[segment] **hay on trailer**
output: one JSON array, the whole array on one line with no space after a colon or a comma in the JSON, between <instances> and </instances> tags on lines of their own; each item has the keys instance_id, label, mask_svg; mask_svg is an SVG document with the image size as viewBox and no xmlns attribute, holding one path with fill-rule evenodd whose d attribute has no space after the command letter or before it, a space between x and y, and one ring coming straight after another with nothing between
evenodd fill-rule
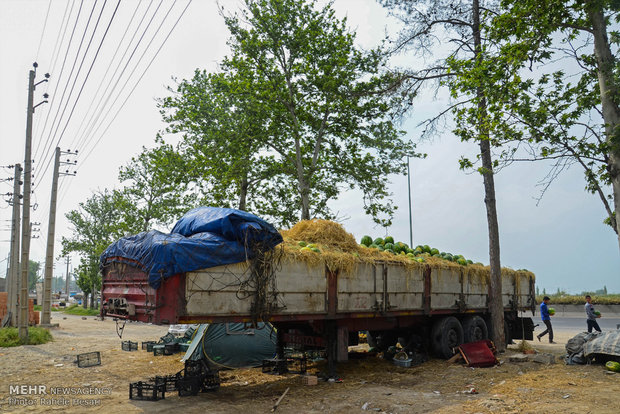
<instances>
[{"instance_id":1,"label":"hay on trailer","mask_svg":"<svg viewBox=\"0 0 620 414\"><path fill-rule=\"evenodd\" d=\"M432 269L440 269L462 271L465 276L474 275L479 277L487 284L490 280L490 267L477 264L463 265L436 257L424 257L425 261L420 263L403 254L394 254L358 244L352 234L347 232L341 224L328 220L314 219L301 221L290 229L280 231L284 240L282 244L284 260L292 262L302 261L310 266L315 266L323 264L331 271L337 271L348 274L355 274L357 264L364 263L369 264L384 263L401 265L410 270L423 270L427 265ZM528 271L522 270L515 271L509 268L502 268L502 277L514 279L518 289L520 281L519 275L524 275L527 279L534 280L534 274ZM299 242L315 244L320 253L303 249Z\"/></svg>"}]
</instances>

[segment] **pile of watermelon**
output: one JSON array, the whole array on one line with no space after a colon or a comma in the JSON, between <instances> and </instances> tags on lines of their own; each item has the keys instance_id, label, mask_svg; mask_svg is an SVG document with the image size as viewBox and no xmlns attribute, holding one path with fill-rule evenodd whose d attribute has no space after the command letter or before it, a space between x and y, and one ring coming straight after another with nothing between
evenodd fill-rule
<instances>
[{"instance_id":1,"label":"pile of watermelon","mask_svg":"<svg viewBox=\"0 0 620 414\"><path fill-rule=\"evenodd\" d=\"M393 237L387 236L384 238L378 238L372 239L370 236L366 235L361 238L360 245L364 247L376 249L397 255L403 255L413 260L421 263L425 261L425 258L434 257L456 263L460 265L466 266L474 262L466 259L461 255L454 255L450 253L440 252L437 248L433 248L428 245L419 245L414 248L410 248L406 243L400 242L395 242Z\"/></svg>"}]
</instances>

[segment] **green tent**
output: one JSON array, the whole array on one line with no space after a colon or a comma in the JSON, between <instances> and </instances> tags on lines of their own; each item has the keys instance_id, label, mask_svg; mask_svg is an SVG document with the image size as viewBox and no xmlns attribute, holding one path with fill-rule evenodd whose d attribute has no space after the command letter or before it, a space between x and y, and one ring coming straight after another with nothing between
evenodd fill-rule
<instances>
[{"instance_id":1,"label":"green tent","mask_svg":"<svg viewBox=\"0 0 620 414\"><path fill-rule=\"evenodd\" d=\"M202 324L196 330L190 345L182 361L206 359L210 366L214 368L244 368L261 366L264 359L274 358L276 351L276 332L271 324L258 323L257 328L248 328L246 324L240 323L223 323L219 324Z\"/></svg>"}]
</instances>

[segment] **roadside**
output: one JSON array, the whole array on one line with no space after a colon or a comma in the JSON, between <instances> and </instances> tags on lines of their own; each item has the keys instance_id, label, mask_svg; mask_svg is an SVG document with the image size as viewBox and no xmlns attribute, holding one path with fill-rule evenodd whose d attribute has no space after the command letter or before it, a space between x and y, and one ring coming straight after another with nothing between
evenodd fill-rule
<instances>
[{"instance_id":1,"label":"roadside","mask_svg":"<svg viewBox=\"0 0 620 414\"><path fill-rule=\"evenodd\" d=\"M540 353L552 354L556 363L549 365L532 361L511 362L510 357L518 354L515 344L499 357L502 364L493 368L470 368L440 360L432 360L416 367L402 368L381 359L362 355L337 367L343 383L320 382L315 386L302 385L300 376L291 374L280 376L263 374L260 369L229 370L221 373L222 385L218 392L203 393L193 397L179 397L174 393L167 394L165 400L153 402L128 400L128 383L147 379L155 375L173 374L181 369L180 354L156 357L146 351L128 352L121 350L121 340L116 333L116 323L111 320L100 321L92 317L84 318L55 312L51 318L61 326L52 330L55 340L45 345L0 349L0 412L107 412L111 411L168 413L172 411L228 413L267 413L286 389L291 387L276 411L282 413L356 413L377 412L404 413L590 413L617 413L617 397L620 393L620 374L608 374L602 366L565 366L562 361L566 341L580 331L556 330L556 344L535 341L529 343ZM46 389L95 390L96 395L73 395L69 398L57 395L9 395L9 385L44 385ZM167 332L167 327L127 322L121 339L136 341L156 340ZM79 368L72 362L78 353L101 351L102 366ZM36 401L32 406L8 405L9 396ZM311 373L323 369L323 362L309 365ZM42 399L47 402L53 398L60 400L51 405L42 405ZM477 393L469 393L473 387Z\"/></svg>"}]
</instances>

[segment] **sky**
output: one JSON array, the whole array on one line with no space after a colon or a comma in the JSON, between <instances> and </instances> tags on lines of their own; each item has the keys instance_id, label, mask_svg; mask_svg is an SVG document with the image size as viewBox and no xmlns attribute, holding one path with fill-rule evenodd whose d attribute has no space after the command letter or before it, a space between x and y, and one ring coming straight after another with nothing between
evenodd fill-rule
<instances>
[{"instance_id":1,"label":"sky","mask_svg":"<svg viewBox=\"0 0 620 414\"><path fill-rule=\"evenodd\" d=\"M155 101L170 94L165 87L174 85L174 79L190 78L196 68L217 71L217 64L227 53L228 32L213 0L120 1L107 0L94 36L90 37L104 1L54 0L0 0L0 167L0 277L4 277L9 249L11 209L6 192L11 192L13 171L3 167L24 161L28 74L33 62L38 62L36 82L50 72L50 81L36 86L34 103L42 102L45 91L50 95L47 102L36 108L33 124L34 187L32 221L41 223L31 246L30 259L44 263L51 187L51 155L55 146L78 151L78 155L61 157L78 163L68 168L77 175L60 177L55 240L55 259L61 254L60 239L73 233L64 215L97 191L120 187L117 172L145 147L153 147L156 134L164 128ZM539 289L550 293L562 290L571 293L607 288L609 292L620 293L620 251L615 233L602 222L606 214L598 197L586 192L582 174L576 166L564 172L537 202L540 191L539 181L545 177L549 165L528 163L506 167L495 176L502 266L535 272ZM414 245L424 244L488 264L488 236L482 176L458 170L460 156L475 157L477 145L459 142L447 129L430 141L419 142L418 150L428 155L426 159L412 159L410 179ZM392 228L376 228L371 218L364 214L360 193L348 191L332 204L346 229L359 240L365 233L377 238L387 233L408 244L410 238L408 177L395 175L386 182L398 207ZM395 33L399 25L373 0L334 0L337 17L347 17L350 28L356 31L358 45L366 49L377 45L386 33ZM447 102L429 91L417 100L402 125L408 139L418 143L421 134L419 123L442 110ZM400 65L419 64L418 58L406 54L397 58ZM54 276L65 277L64 258L55 263ZM227 11L239 9L239 0L221 0ZM91 9L93 13L77 59L77 53ZM102 43L102 36L113 14L114 18ZM72 257L73 266L80 261Z\"/></svg>"}]
</instances>

